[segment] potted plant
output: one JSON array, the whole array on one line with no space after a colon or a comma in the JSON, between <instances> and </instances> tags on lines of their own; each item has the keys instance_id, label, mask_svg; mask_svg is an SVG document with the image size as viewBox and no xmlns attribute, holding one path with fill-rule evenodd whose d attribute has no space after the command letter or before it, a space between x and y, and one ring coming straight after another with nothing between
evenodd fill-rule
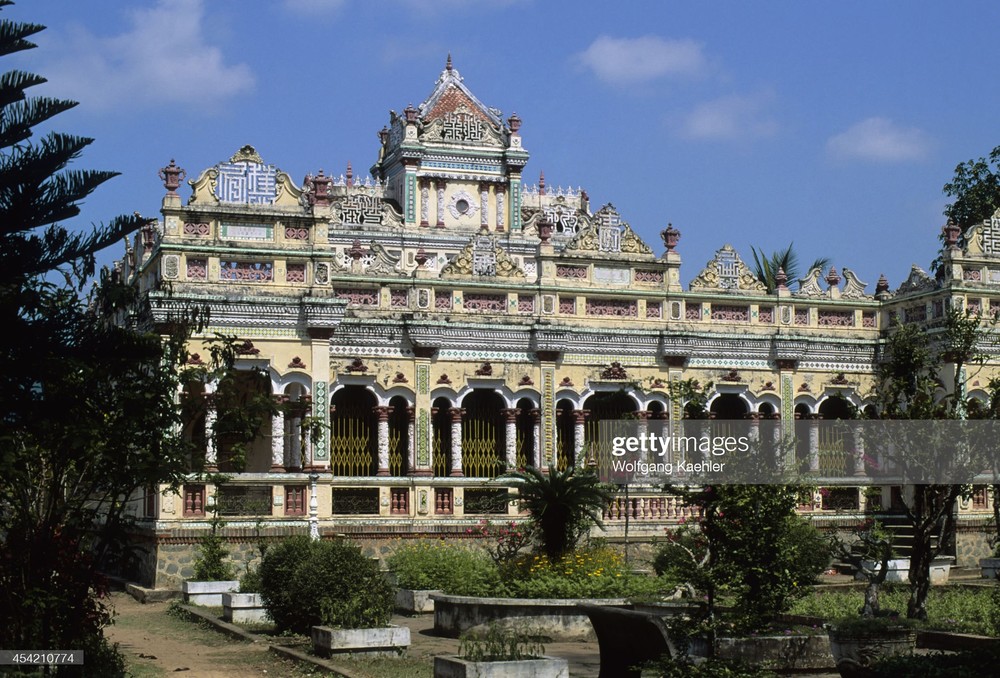
<instances>
[{"instance_id":1,"label":"potted plant","mask_svg":"<svg viewBox=\"0 0 1000 678\"><path fill-rule=\"evenodd\" d=\"M538 678L569 678L568 660L544 656L544 646L527 630L519 631L494 622L488 625L485 631L462 634L458 656L435 656L434 669L434 678L486 678L510 676L520 676Z\"/></svg>"},{"instance_id":2,"label":"potted plant","mask_svg":"<svg viewBox=\"0 0 1000 678\"><path fill-rule=\"evenodd\" d=\"M854 678L871 675L870 667L881 658L913 653L916 641L916 634L911 621L899 618L897 614L880 610L879 591L889 572L889 564L892 554L892 535L877 521L869 518L854 530L854 539L848 542L835 539L834 544L842 557L855 566L866 581L864 603L859 616L839 619L827 625L831 650L839 672L843 678Z\"/></svg>"}]
</instances>

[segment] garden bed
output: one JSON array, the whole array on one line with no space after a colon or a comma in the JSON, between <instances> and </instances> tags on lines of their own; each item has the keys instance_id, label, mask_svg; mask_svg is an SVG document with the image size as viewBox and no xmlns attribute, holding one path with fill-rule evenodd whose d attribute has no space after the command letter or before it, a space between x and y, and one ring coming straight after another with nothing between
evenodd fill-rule
<instances>
[{"instance_id":1,"label":"garden bed","mask_svg":"<svg viewBox=\"0 0 1000 678\"><path fill-rule=\"evenodd\" d=\"M433 594L436 634L455 638L468 631L482 628L494 621L504 624L529 626L541 636L551 640L590 641L596 638L593 628L586 614L578 606L582 604L628 607L628 602L623 599L544 599L492 598Z\"/></svg>"}]
</instances>

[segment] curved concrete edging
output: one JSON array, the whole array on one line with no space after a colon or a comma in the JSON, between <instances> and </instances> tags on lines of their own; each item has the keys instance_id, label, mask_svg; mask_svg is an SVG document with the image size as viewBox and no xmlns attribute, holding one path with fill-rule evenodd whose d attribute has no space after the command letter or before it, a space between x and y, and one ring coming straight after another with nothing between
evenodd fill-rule
<instances>
[{"instance_id":1,"label":"curved concrete edging","mask_svg":"<svg viewBox=\"0 0 1000 678\"><path fill-rule=\"evenodd\" d=\"M597 638L587 614L578 606L583 604L628 608L629 602L625 599L547 599L493 598L431 594L434 604L434 630L438 635L455 638L467 631L482 628L492 622L517 625L519 630L532 631L551 640L592 641Z\"/></svg>"}]
</instances>

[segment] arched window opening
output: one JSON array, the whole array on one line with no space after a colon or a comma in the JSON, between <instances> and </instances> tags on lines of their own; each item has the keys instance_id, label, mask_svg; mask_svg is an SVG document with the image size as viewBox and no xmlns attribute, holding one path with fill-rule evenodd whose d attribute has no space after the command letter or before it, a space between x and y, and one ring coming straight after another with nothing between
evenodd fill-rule
<instances>
[{"instance_id":1,"label":"arched window opening","mask_svg":"<svg viewBox=\"0 0 1000 678\"><path fill-rule=\"evenodd\" d=\"M355 477L375 475L378 466L377 445L377 415L374 409L377 403L374 394L364 387L356 385L350 385L340 389L333 394L330 421L330 467L332 475Z\"/></svg>"}]
</instances>

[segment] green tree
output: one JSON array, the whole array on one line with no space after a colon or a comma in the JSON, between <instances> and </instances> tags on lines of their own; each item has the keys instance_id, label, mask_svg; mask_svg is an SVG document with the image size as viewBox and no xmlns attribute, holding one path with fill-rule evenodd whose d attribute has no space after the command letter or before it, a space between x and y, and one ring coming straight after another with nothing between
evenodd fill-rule
<instances>
[{"instance_id":1,"label":"green tree","mask_svg":"<svg viewBox=\"0 0 1000 678\"><path fill-rule=\"evenodd\" d=\"M1000 145L992 150L987 158L981 157L977 160L971 159L956 166L953 179L944 185L943 192L956 200L945 207L944 214L949 220L955 222L964 232L970 227L991 217L1000 206Z\"/></svg>"},{"instance_id":2,"label":"green tree","mask_svg":"<svg viewBox=\"0 0 1000 678\"><path fill-rule=\"evenodd\" d=\"M774 293L777 289L776 277L779 270L783 270L789 281L797 280L800 274L798 255L794 249L794 243L790 243L785 249L775 251L769 256L764 253L763 249L759 250L755 247L751 248L754 260L754 272L758 279L766 285L768 293ZM824 257L815 259L805 272L807 273L817 267L823 269L830 264L830 258Z\"/></svg>"},{"instance_id":3,"label":"green tree","mask_svg":"<svg viewBox=\"0 0 1000 678\"><path fill-rule=\"evenodd\" d=\"M882 359L876 369L876 405L880 418L887 420L906 420L924 423L906 428L898 427L877 429L873 447L891 439L896 451L889 456L908 478L915 479L903 496L904 512L913 532L909 574L911 593L906 613L909 618L927 619L926 603L930 587L930 564L951 540L955 532L956 503L966 490L966 484L940 482L943 470L951 477L967 476L970 482L983 459L968 456L961 451L963 440L947 440L947 447L955 451L944 460L940 454L946 443L933 440L935 427L926 423L936 420L960 420L966 417L964 385L966 367L983 362L987 334L979 316L951 309L942 326L931 328L910 324L893 327L886 339ZM942 384L947 393L940 398Z\"/></svg>"},{"instance_id":4,"label":"green tree","mask_svg":"<svg viewBox=\"0 0 1000 678\"><path fill-rule=\"evenodd\" d=\"M503 478L512 480L517 485L518 493L507 496L510 501L518 501L522 509L527 510L538 527L544 551L553 563L575 546L583 535L593 526L602 524L601 515L612 499L610 491L601 484L595 473L571 467L561 471L551 465L545 474L539 468L529 467L507 474Z\"/></svg>"},{"instance_id":5,"label":"green tree","mask_svg":"<svg viewBox=\"0 0 1000 678\"><path fill-rule=\"evenodd\" d=\"M179 384L178 367L185 362L186 323L178 323L165 342L151 327L135 292L105 270L88 295L81 292L93 279L96 252L148 223L141 216L121 217L82 232L62 224L79 214L79 202L116 173L69 168L92 139L53 132L34 140L34 128L75 105L72 101L27 95L44 77L19 71L0 74L0 322L0 388L4 414L0 421L0 620L0 648L80 648L86 651L88 675L117 676L124 668L103 640L102 630L111 617L101 598L106 589L99 570L127 558L125 535L135 497L157 482L177 483L186 468L189 450L172 432L180 421L174 400ZM35 47L28 38L44 29L40 25L0 20L0 57ZM0 9L12 3L0 0Z\"/></svg>"}]
</instances>

